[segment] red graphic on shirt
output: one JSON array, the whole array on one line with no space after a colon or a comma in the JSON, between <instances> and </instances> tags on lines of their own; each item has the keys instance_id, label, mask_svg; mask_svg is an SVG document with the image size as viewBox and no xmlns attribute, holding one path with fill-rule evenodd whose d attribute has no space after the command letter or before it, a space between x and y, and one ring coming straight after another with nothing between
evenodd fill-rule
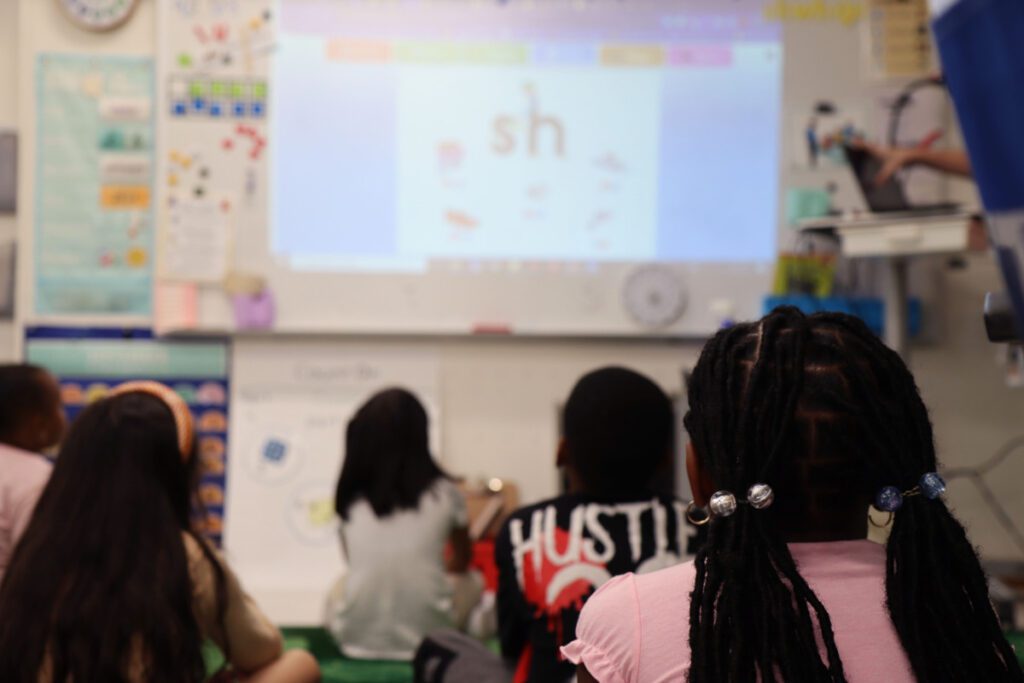
<instances>
[{"instance_id":1,"label":"red graphic on shirt","mask_svg":"<svg viewBox=\"0 0 1024 683\"><path fill-rule=\"evenodd\" d=\"M581 610L584 602L594 589L604 583L610 576L604 565L584 559L581 555L571 560L568 564L554 564L544 551L540 551L539 571L533 556L535 551L531 550L525 554L523 562L523 597L536 608L535 617L547 616L548 630L555 634L558 643L564 643L564 626L562 616L562 610ZM571 541L570 533L560 528L554 528L554 546L559 555L568 551Z\"/></svg>"}]
</instances>

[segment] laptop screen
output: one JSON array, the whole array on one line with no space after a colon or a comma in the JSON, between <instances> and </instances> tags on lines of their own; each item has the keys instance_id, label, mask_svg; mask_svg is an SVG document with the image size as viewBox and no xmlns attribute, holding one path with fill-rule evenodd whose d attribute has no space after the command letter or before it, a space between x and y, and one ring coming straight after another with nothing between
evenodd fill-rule
<instances>
[{"instance_id":1,"label":"laptop screen","mask_svg":"<svg viewBox=\"0 0 1024 683\"><path fill-rule=\"evenodd\" d=\"M910 209L900 181L894 176L881 185L875 184L875 179L882 166L881 162L866 150L847 146L845 150L846 155L869 209L873 212L878 213L906 211Z\"/></svg>"}]
</instances>

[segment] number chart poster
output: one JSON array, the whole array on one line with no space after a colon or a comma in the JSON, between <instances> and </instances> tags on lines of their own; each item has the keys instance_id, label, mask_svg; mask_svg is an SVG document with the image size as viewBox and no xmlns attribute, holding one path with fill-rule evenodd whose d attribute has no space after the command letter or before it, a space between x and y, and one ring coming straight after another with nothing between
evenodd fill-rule
<instances>
[{"instance_id":1,"label":"number chart poster","mask_svg":"<svg viewBox=\"0 0 1024 683\"><path fill-rule=\"evenodd\" d=\"M196 524L218 547L222 539L225 502L229 394L228 371L228 345L222 342L165 341L153 338L149 331L140 331L127 338L122 330L69 330L49 328L37 328L28 330L26 345L27 361L46 368L57 377L68 418L72 420L88 405L107 396L112 388L126 381L137 380L157 380L173 388L187 403L193 414L196 430L196 452L201 472L199 494L205 516Z\"/></svg>"},{"instance_id":2,"label":"number chart poster","mask_svg":"<svg viewBox=\"0 0 1024 683\"><path fill-rule=\"evenodd\" d=\"M35 244L35 310L40 315L103 315L148 316L152 308L153 215L152 194L154 161L153 60L146 58L94 57L47 54L37 58L38 153L37 158Z\"/></svg>"}]
</instances>

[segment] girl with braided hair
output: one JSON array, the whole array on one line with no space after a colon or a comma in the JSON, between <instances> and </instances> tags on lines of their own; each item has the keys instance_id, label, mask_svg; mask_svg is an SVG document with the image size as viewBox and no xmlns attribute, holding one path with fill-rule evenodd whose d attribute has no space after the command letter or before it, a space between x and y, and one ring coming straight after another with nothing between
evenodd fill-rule
<instances>
[{"instance_id":1,"label":"girl with braided hair","mask_svg":"<svg viewBox=\"0 0 1024 683\"><path fill-rule=\"evenodd\" d=\"M694 493L693 520L708 523L708 541L692 563L645 576L624 575L606 584L584 607L575 641L562 652L580 667L579 680L618 683L785 681L789 683L1024 681L1024 675L991 607L984 573L963 528L943 502L931 424L912 376L901 359L855 318L839 314L805 314L782 307L760 321L720 331L704 348L689 385L687 466ZM890 536L885 547L866 540L868 506L890 513Z\"/></svg>"}]
</instances>

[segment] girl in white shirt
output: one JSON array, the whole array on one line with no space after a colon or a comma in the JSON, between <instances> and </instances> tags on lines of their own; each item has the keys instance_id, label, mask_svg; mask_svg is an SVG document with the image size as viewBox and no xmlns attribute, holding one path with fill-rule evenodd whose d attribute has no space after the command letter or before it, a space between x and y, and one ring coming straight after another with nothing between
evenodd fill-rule
<instances>
[{"instance_id":1,"label":"girl in white shirt","mask_svg":"<svg viewBox=\"0 0 1024 683\"><path fill-rule=\"evenodd\" d=\"M448 572L459 574L467 571L470 558L467 513L462 495L429 453L427 412L413 394L401 389L390 389L377 394L364 404L347 426L345 459L336 494L336 511L341 519L340 534L347 570L328 601L327 614L328 627L346 656L362 659L411 660L418 645L429 632L453 626L453 586ZM446 562L444 549L451 543L452 553Z\"/></svg>"}]
</instances>

